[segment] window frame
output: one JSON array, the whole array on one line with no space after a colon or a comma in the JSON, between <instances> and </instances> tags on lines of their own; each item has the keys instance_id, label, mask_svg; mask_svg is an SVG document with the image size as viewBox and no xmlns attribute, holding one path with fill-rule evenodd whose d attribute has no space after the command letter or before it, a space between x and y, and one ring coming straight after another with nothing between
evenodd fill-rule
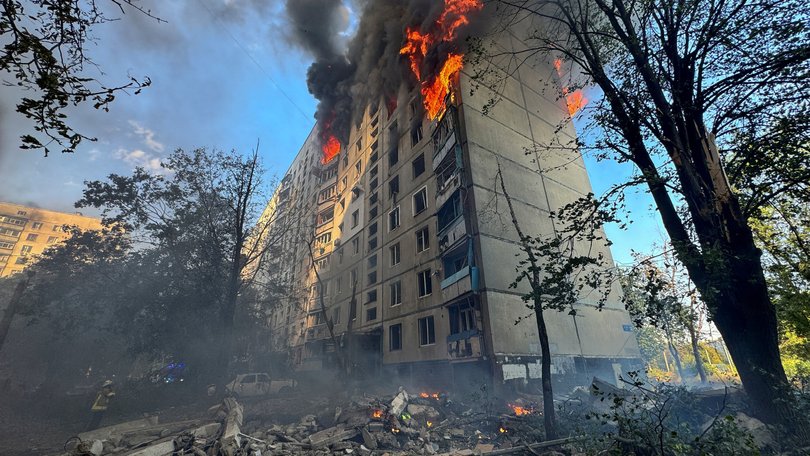
<instances>
[{"instance_id":1,"label":"window frame","mask_svg":"<svg viewBox=\"0 0 810 456\"><path fill-rule=\"evenodd\" d=\"M426 347L436 345L435 324L435 319L433 315L429 315L418 319L418 326L419 347Z\"/></svg>"},{"instance_id":2,"label":"window frame","mask_svg":"<svg viewBox=\"0 0 810 456\"><path fill-rule=\"evenodd\" d=\"M412 194L412 214L414 217L428 210L429 205L428 202L427 185L422 186L422 187ZM419 194L423 194L423 207L421 210L417 211L416 203L417 199L417 195L421 195Z\"/></svg>"},{"instance_id":3,"label":"window frame","mask_svg":"<svg viewBox=\"0 0 810 456\"><path fill-rule=\"evenodd\" d=\"M417 298L425 298L431 295L433 290L432 275L432 268L428 268L421 271L417 272Z\"/></svg>"},{"instance_id":4,"label":"window frame","mask_svg":"<svg viewBox=\"0 0 810 456\"><path fill-rule=\"evenodd\" d=\"M388 231L390 232L396 230L401 224L401 219L400 206L398 205L388 212ZM396 226L392 226L392 215L396 213Z\"/></svg>"},{"instance_id":5,"label":"window frame","mask_svg":"<svg viewBox=\"0 0 810 456\"><path fill-rule=\"evenodd\" d=\"M403 347L403 340L402 323L393 324L388 326L389 344L389 352L401 351ZM394 336L395 332L397 336L396 341L396 348L394 343L395 339Z\"/></svg>"}]
</instances>

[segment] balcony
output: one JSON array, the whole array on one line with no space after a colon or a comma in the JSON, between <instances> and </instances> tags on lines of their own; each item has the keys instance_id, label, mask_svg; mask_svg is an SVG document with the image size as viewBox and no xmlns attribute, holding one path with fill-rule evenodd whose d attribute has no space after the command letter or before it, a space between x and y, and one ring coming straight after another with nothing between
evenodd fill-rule
<instances>
[{"instance_id":1,"label":"balcony","mask_svg":"<svg viewBox=\"0 0 810 456\"><path fill-rule=\"evenodd\" d=\"M452 334L447 337L447 341L448 353L451 359L462 359L478 357L482 356L481 349L481 337L480 332L476 329L463 332L456 334Z\"/></svg>"},{"instance_id":2,"label":"balcony","mask_svg":"<svg viewBox=\"0 0 810 456\"><path fill-rule=\"evenodd\" d=\"M459 168L455 168L455 170L450 177L438 186L436 196L436 206L439 207L443 206L450 198L453 195L454 191L460 187L462 182L461 171Z\"/></svg>"},{"instance_id":3,"label":"balcony","mask_svg":"<svg viewBox=\"0 0 810 456\"><path fill-rule=\"evenodd\" d=\"M442 230L438 235L439 241L439 249L442 253L453 247L459 242L467 237L466 226L463 216L459 216L454 220L450 226Z\"/></svg>"},{"instance_id":4,"label":"balcony","mask_svg":"<svg viewBox=\"0 0 810 456\"><path fill-rule=\"evenodd\" d=\"M461 150L456 139L456 135L454 131L448 136L440 147L438 145L434 154L433 167L433 171L435 172L445 159L452 153L454 158L456 154L460 154Z\"/></svg>"},{"instance_id":5,"label":"balcony","mask_svg":"<svg viewBox=\"0 0 810 456\"><path fill-rule=\"evenodd\" d=\"M442 298L443 302L448 302L454 300L467 293L474 291L472 285L472 274L470 273L472 268L467 267L464 271L460 271L453 275L447 278L441 282L442 294Z\"/></svg>"},{"instance_id":6,"label":"balcony","mask_svg":"<svg viewBox=\"0 0 810 456\"><path fill-rule=\"evenodd\" d=\"M321 340L329 337L328 329L326 324L320 324L306 329L306 340L309 341Z\"/></svg>"}]
</instances>

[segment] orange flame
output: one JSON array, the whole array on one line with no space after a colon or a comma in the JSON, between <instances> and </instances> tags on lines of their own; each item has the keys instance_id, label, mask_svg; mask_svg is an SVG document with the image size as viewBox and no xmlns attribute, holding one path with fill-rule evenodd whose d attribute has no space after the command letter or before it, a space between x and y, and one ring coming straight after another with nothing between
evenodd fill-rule
<instances>
[{"instance_id":1,"label":"orange flame","mask_svg":"<svg viewBox=\"0 0 810 456\"><path fill-rule=\"evenodd\" d=\"M383 413L382 410L376 409L372 412L372 418L376 419L380 419L383 417Z\"/></svg>"},{"instance_id":2,"label":"orange flame","mask_svg":"<svg viewBox=\"0 0 810 456\"><path fill-rule=\"evenodd\" d=\"M533 413L534 413L534 409L530 407L527 407L519 405L512 404L508 404L508 405L512 410L516 416L522 416L529 415Z\"/></svg>"},{"instance_id":3,"label":"orange flame","mask_svg":"<svg viewBox=\"0 0 810 456\"><path fill-rule=\"evenodd\" d=\"M503 434L503 433L507 433L507 428L506 430L503 426L499 427L499 432Z\"/></svg>"},{"instance_id":4,"label":"orange flame","mask_svg":"<svg viewBox=\"0 0 810 456\"><path fill-rule=\"evenodd\" d=\"M588 99L584 97L584 95L581 89L576 89L574 92L570 93L570 88L565 85L562 89L563 96L565 96L567 108L570 116L572 117L588 103ZM562 77L562 59L555 59L553 64L558 76Z\"/></svg>"},{"instance_id":5,"label":"orange flame","mask_svg":"<svg viewBox=\"0 0 810 456\"><path fill-rule=\"evenodd\" d=\"M408 57L411 70L416 78L421 84L421 90L424 106L429 118L433 120L442 114L445 108L445 100L450 91L450 87L463 65L463 55L456 53L448 53L439 67L439 73L424 80L422 76L422 64L429 51L434 45L444 42L451 42L455 40L459 28L469 24L468 13L484 8L481 0L445 0L445 8L431 29L426 33L411 27L406 28L406 40L399 53Z\"/></svg>"},{"instance_id":6,"label":"orange flame","mask_svg":"<svg viewBox=\"0 0 810 456\"><path fill-rule=\"evenodd\" d=\"M327 164L330 162L339 154L341 145L337 138L333 135L329 134L327 139L323 141L322 148L323 155L322 160L322 164Z\"/></svg>"},{"instance_id":7,"label":"orange flame","mask_svg":"<svg viewBox=\"0 0 810 456\"><path fill-rule=\"evenodd\" d=\"M426 424L428 428L432 427L433 426L433 422L431 421L426 421Z\"/></svg>"},{"instance_id":8,"label":"orange flame","mask_svg":"<svg viewBox=\"0 0 810 456\"><path fill-rule=\"evenodd\" d=\"M436 400L440 400L440 393L437 392L435 393L422 392L418 395L422 398L426 399L430 399L431 398Z\"/></svg>"}]
</instances>

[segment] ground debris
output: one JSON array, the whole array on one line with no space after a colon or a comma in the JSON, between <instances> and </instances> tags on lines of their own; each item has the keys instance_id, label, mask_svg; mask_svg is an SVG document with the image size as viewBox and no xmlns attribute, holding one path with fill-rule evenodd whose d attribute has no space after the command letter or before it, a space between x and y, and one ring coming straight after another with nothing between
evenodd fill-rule
<instances>
[{"instance_id":1,"label":"ground debris","mask_svg":"<svg viewBox=\"0 0 810 456\"><path fill-rule=\"evenodd\" d=\"M156 419L119 424L91 434L103 447L102 455L163 456L182 454L200 456L398 456L406 454L433 455L474 455L510 453L543 440L541 407L531 398L518 398L512 403L482 405L457 402L444 393L430 392L412 393L401 387L391 396L364 393L321 399L307 397L271 405L261 401L242 404L230 397L209 409L207 415L197 419L158 424ZM63 456L80 456L85 454L74 451Z\"/></svg>"}]
</instances>

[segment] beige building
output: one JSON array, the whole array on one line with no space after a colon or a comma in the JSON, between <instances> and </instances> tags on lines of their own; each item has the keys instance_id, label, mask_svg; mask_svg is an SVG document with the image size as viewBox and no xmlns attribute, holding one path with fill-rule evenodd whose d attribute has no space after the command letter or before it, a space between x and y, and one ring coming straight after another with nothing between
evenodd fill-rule
<instances>
[{"instance_id":1,"label":"beige building","mask_svg":"<svg viewBox=\"0 0 810 456\"><path fill-rule=\"evenodd\" d=\"M46 249L66 239L70 234L64 231L64 226L76 226L82 229L101 229L101 222L97 219L83 216L78 213L74 214L29 207L10 203L0 202L0 277L5 277L21 272L33 260Z\"/></svg>"},{"instance_id":2,"label":"beige building","mask_svg":"<svg viewBox=\"0 0 810 456\"><path fill-rule=\"evenodd\" d=\"M515 321L531 313L521 298L526 288L509 288L517 275L519 244L502 196L495 191L497 163L501 168L523 229L533 236L550 236L556 228L548 214L592 190L582 157L575 151L533 152L539 144L567 143L576 137L565 102L547 93L547 83L561 84L552 62L537 61L524 64L519 71L498 76L497 94L481 86L470 96L471 79L462 71L454 102L437 121L418 118L419 93L402 90L394 110L383 104L367 107L360 126L351 130L350 141L333 161L322 166L316 132L311 133L294 160L268 209L287 211L276 227L288 233L282 246L272 249L262 267L266 278L288 290L271 315L274 350L288 352L297 370L318 372L348 358L357 371L395 374L403 379L430 385L458 384L463 378L475 383L482 373L497 382L537 380L540 376L540 349L534 316ZM610 378L637 365L640 350L616 288L601 311L593 296L581 296L575 316L547 310L554 374L582 381L596 375ZM522 47L514 35L504 34L497 44L508 52ZM591 244L583 247L612 261L608 246ZM325 312L321 309L319 290L323 290ZM494 96L499 102L485 108Z\"/></svg>"}]
</instances>

